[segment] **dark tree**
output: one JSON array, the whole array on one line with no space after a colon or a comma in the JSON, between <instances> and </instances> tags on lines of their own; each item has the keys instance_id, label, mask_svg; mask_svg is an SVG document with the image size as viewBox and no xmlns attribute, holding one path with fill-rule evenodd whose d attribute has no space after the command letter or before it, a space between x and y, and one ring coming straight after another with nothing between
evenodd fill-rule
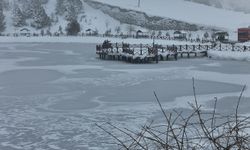
<instances>
[{"instance_id":1,"label":"dark tree","mask_svg":"<svg viewBox=\"0 0 250 150\"><path fill-rule=\"evenodd\" d=\"M77 15L80 13L83 13L84 11L83 4L81 0L70 0L69 2L71 3L69 4L73 6L75 10Z\"/></svg>"},{"instance_id":2,"label":"dark tree","mask_svg":"<svg viewBox=\"0 0 250 150\"><path fill-rule=\"evenodd\" d=\"M5 30L6 26L5 27L6 24L4 20L5 20L5 17L3 13L3 6L1 2L0 5L0 32L3 32Z\"/></svg>"},{"instance_id":3,"label":"dark tree","mask_svg":"<svg viewBox=\"0 0 250 150\"><path fill-rule=\"evenodd\" d=\"M63 31L62 26L59 26L58 30L60 35L63 35Z\"/></svg>"},{"instance_id":4,"label":"dark tree","mask_svg":"<svg viewBox=\"0 0 250 150\"><path fill-rule=\"evenodd\" d=\"M24 15L26 19L28 19L32 18L33 14L33 8L34 10L33 3L35 1L29 0L23 0L22 3L22 9L20 10L22 10Z\"/></svg>"},{"instance_id":5,"label":"dark tree","mask_svg":"<svg viewBox=\"0 0 250 150\"><path fill-rule=\"evenodd\" d=\"M66 28L67 35L77 35L80 31L80 25L77 20L73 20L69 22Z\"/></svg>"},{"instance_id":6,"label":"dark tree","mask_svg":"<svg viewBox=\"0 0 250 150\"><path fill-rule=\"evenodd\" d=\"M17 27L21 27L25 25L26 25L25 19L26 20L25 16L22 12L18 5L15 3L14 6L12 14L13 12L13 19L12 17L13 22L13 26Z\"/></svg>"},{"instance_id":7,"label":"dark tree","mask_svg":"<svg viewBox=\"0 0 250 150\"><path fill-rule=\"evenodd\" d=\"M205 32L203 36L204 36L205 40L206 39L209 37L209 33L207 32Z\"/></svg>"},{"instance_id":8,"label":"dark tree","mask_svg":"<svg viewBox=\"0 0 250 150\"><path fill-rule=\"evenodd\" d=\"M64 0L57 0L56 7L56 14L61 15L63 15L65 11L65 9L66 9L64 4Z\"/></svg>"},{"instance_id":9,"label":"dark tree","mask_svg":"<svg viewBox=\"0 0 250 150\"><path fill-rule=\"evenodd\" d=\"M76 10L72 4L70 2L69 5L66 7L65 18L67 21L71 21L76 20L78 15L77 14Z\"/></svg>"},{"instance_id":10,"label":"dark tree","mask_svg":"<svg viewBox=\"0 0 250 150\"><path fill-rule=\"evenodd\" d=\"M33 22L30 24L37 29L40 29L45 27L50 26L51 22L50 18L48 16L45 11L45 10L40 2L36 1L37 0L33 0L31 1L33 9L32 8L32 13L33 17L32 15Z\"/></svg>"},{"instance_id":11,"label":"dark tree","mask_svg":"<svg viewBox=\"0 0 250 150\"><path fill-rule=\"evenodd\" d=\"M42 35L40 36L44 36L44 34L45 34L43 29L42 29L40 34Z\"/></svg>"}]
</instances>

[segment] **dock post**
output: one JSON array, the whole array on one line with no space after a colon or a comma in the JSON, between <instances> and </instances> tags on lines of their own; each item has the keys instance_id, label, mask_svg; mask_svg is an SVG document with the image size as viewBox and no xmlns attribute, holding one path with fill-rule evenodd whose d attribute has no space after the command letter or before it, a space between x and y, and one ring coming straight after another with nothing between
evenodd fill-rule
<instances>
[{"instance_id":1,"label":"dock post","mask_svg":"<svg viewBox=\"0 0 250 150\"><path fill-rule=\"evenodd\" d=\"M140 55L143 55L142 50L142 44L140 44Z\"/></svg>"},{"instance_id":2,"label":"dock post","mask_svg":"<svg viewBox=\"0 0 250 150\"><path fill-rule=\"evenodd\" d=\"M158 52L158 48L156 46L155 51L156 62L158 65L159 60L157 59L159 59Z\"/></svg>"},{"instance_id":3,"label":"dock post","mask_svg":"<svg viewBox=\"0 0 250 150\"><path fill-rule=\"evenodd\" d=\"M116 49L118 55L119 52L118 43L116 43Z\"/></svg>"},{"instance_id":4,"label":"dock post","mask_svg":"<svg viewBox=\"0 0 250 150\"><path fill-rule=\"evenodd\" d=\"M177 61L178 54L177 51L174 55L175 60Z\"/></svg>"}]
</instances>

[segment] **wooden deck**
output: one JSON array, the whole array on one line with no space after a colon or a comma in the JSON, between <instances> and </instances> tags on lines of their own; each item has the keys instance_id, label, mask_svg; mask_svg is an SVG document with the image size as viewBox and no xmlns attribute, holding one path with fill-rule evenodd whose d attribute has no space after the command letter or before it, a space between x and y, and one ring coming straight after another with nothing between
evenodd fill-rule
<instances>
[{"instance_id":1,"label":"wooden deck","mask_svg":"<svg viewBox=\"0 0 250 150\"><path fill-rule=\"evenodd\" d=\"M228 45L220 45L222 44L216 45L176 45L158 45L154 44L150 45L140 44L132 44L120 43L122 44L114 43L107 43L109 44L97 45L96 48L96 53L99 57L101 59L106 60L110 60L123 61L131 63L158 63L159 61L163 61L176 60L180 58L207 57L207 53L209 50L226 51L250 51L250 47L244 46L237 46L226 44Z\"/></svg>"}]
</instances>

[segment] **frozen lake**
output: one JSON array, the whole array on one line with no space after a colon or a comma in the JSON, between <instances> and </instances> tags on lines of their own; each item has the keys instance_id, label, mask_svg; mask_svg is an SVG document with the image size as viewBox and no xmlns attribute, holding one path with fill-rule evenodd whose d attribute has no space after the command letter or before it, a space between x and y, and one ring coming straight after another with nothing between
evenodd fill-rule
<instances>
[{"instance_id":1,"label":"frozen lake","mask_svg":"<svg viewBox=\"0 0 250 150\"><path fill-rule=\"evenodd\" d=\"M187 102L192 100L192 77L196 78L196 85L199 102L206 108L211 108L215 96L219 97L218 107L218 111L225 113L233 113L238 96L244 84L250 87L250 63L238 61L224 61L212 60L207 58L189 59L181 59L177 61L161 62L158 64L128 64L123 62L105 61L96 59L94 44L76 44L48 43L40 44L34 43L30 44L22 43L0 44L0 150L16 150L20 149L33 150L57 149L64 150L72 149L76 150L101 149L116 149L106 142L112 142L112 138L96 127L95 123L101 124L108 121L120 126L131 128L136 128L141 125L154 118L160 118L159 110L152 91L156 91L162 103L166 109L171 109L175 108L184 109L188 106ZM248 87L243 97L240 113L246 114L250 114L250 94Z\"/></svg>"}]
</instances>

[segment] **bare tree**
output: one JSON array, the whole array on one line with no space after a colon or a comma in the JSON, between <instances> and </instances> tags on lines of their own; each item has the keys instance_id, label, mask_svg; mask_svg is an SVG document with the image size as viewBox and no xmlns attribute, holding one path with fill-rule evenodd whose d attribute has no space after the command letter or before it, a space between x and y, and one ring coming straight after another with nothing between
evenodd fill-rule
<instances>
[{"instance_id":1,"label":"bare tree","mask_svg":"<svg viewBox=\"0 0 250 150\"><path fill-rule=\"evenodd\" d=\"M249 122L250 117L241 116L239 113L240 104L243 94L245 90L246 86L244 86L240 95L238 99L234 115L223 115L216 112L217 102L216 96L213 110L209 112L202 110L202 106L198 102L196 91L195 82L193 78L193 89L194 99L193 103L189 103L191 110L191 112L187 114L174 110L171 112L166 112L161 103L155 91L154 95L161 112L162 112L164 121L166 123L160 124L153 124L153 121L146 124L142 126L140 131L136 132L126 128L122 129L110 123L106 123L102 125L96 125L101 129L107 133L117 141L117 145L124 149L128 150L132 150L136 149L141 150L160 149L165 150L232 150L230 149L246 150L250 149L250 137L248 133L250 126L249 127L250 120ZM111 129L118 132L124 136L120 138L109 130Z\"/></svg>"}]
</instances>

